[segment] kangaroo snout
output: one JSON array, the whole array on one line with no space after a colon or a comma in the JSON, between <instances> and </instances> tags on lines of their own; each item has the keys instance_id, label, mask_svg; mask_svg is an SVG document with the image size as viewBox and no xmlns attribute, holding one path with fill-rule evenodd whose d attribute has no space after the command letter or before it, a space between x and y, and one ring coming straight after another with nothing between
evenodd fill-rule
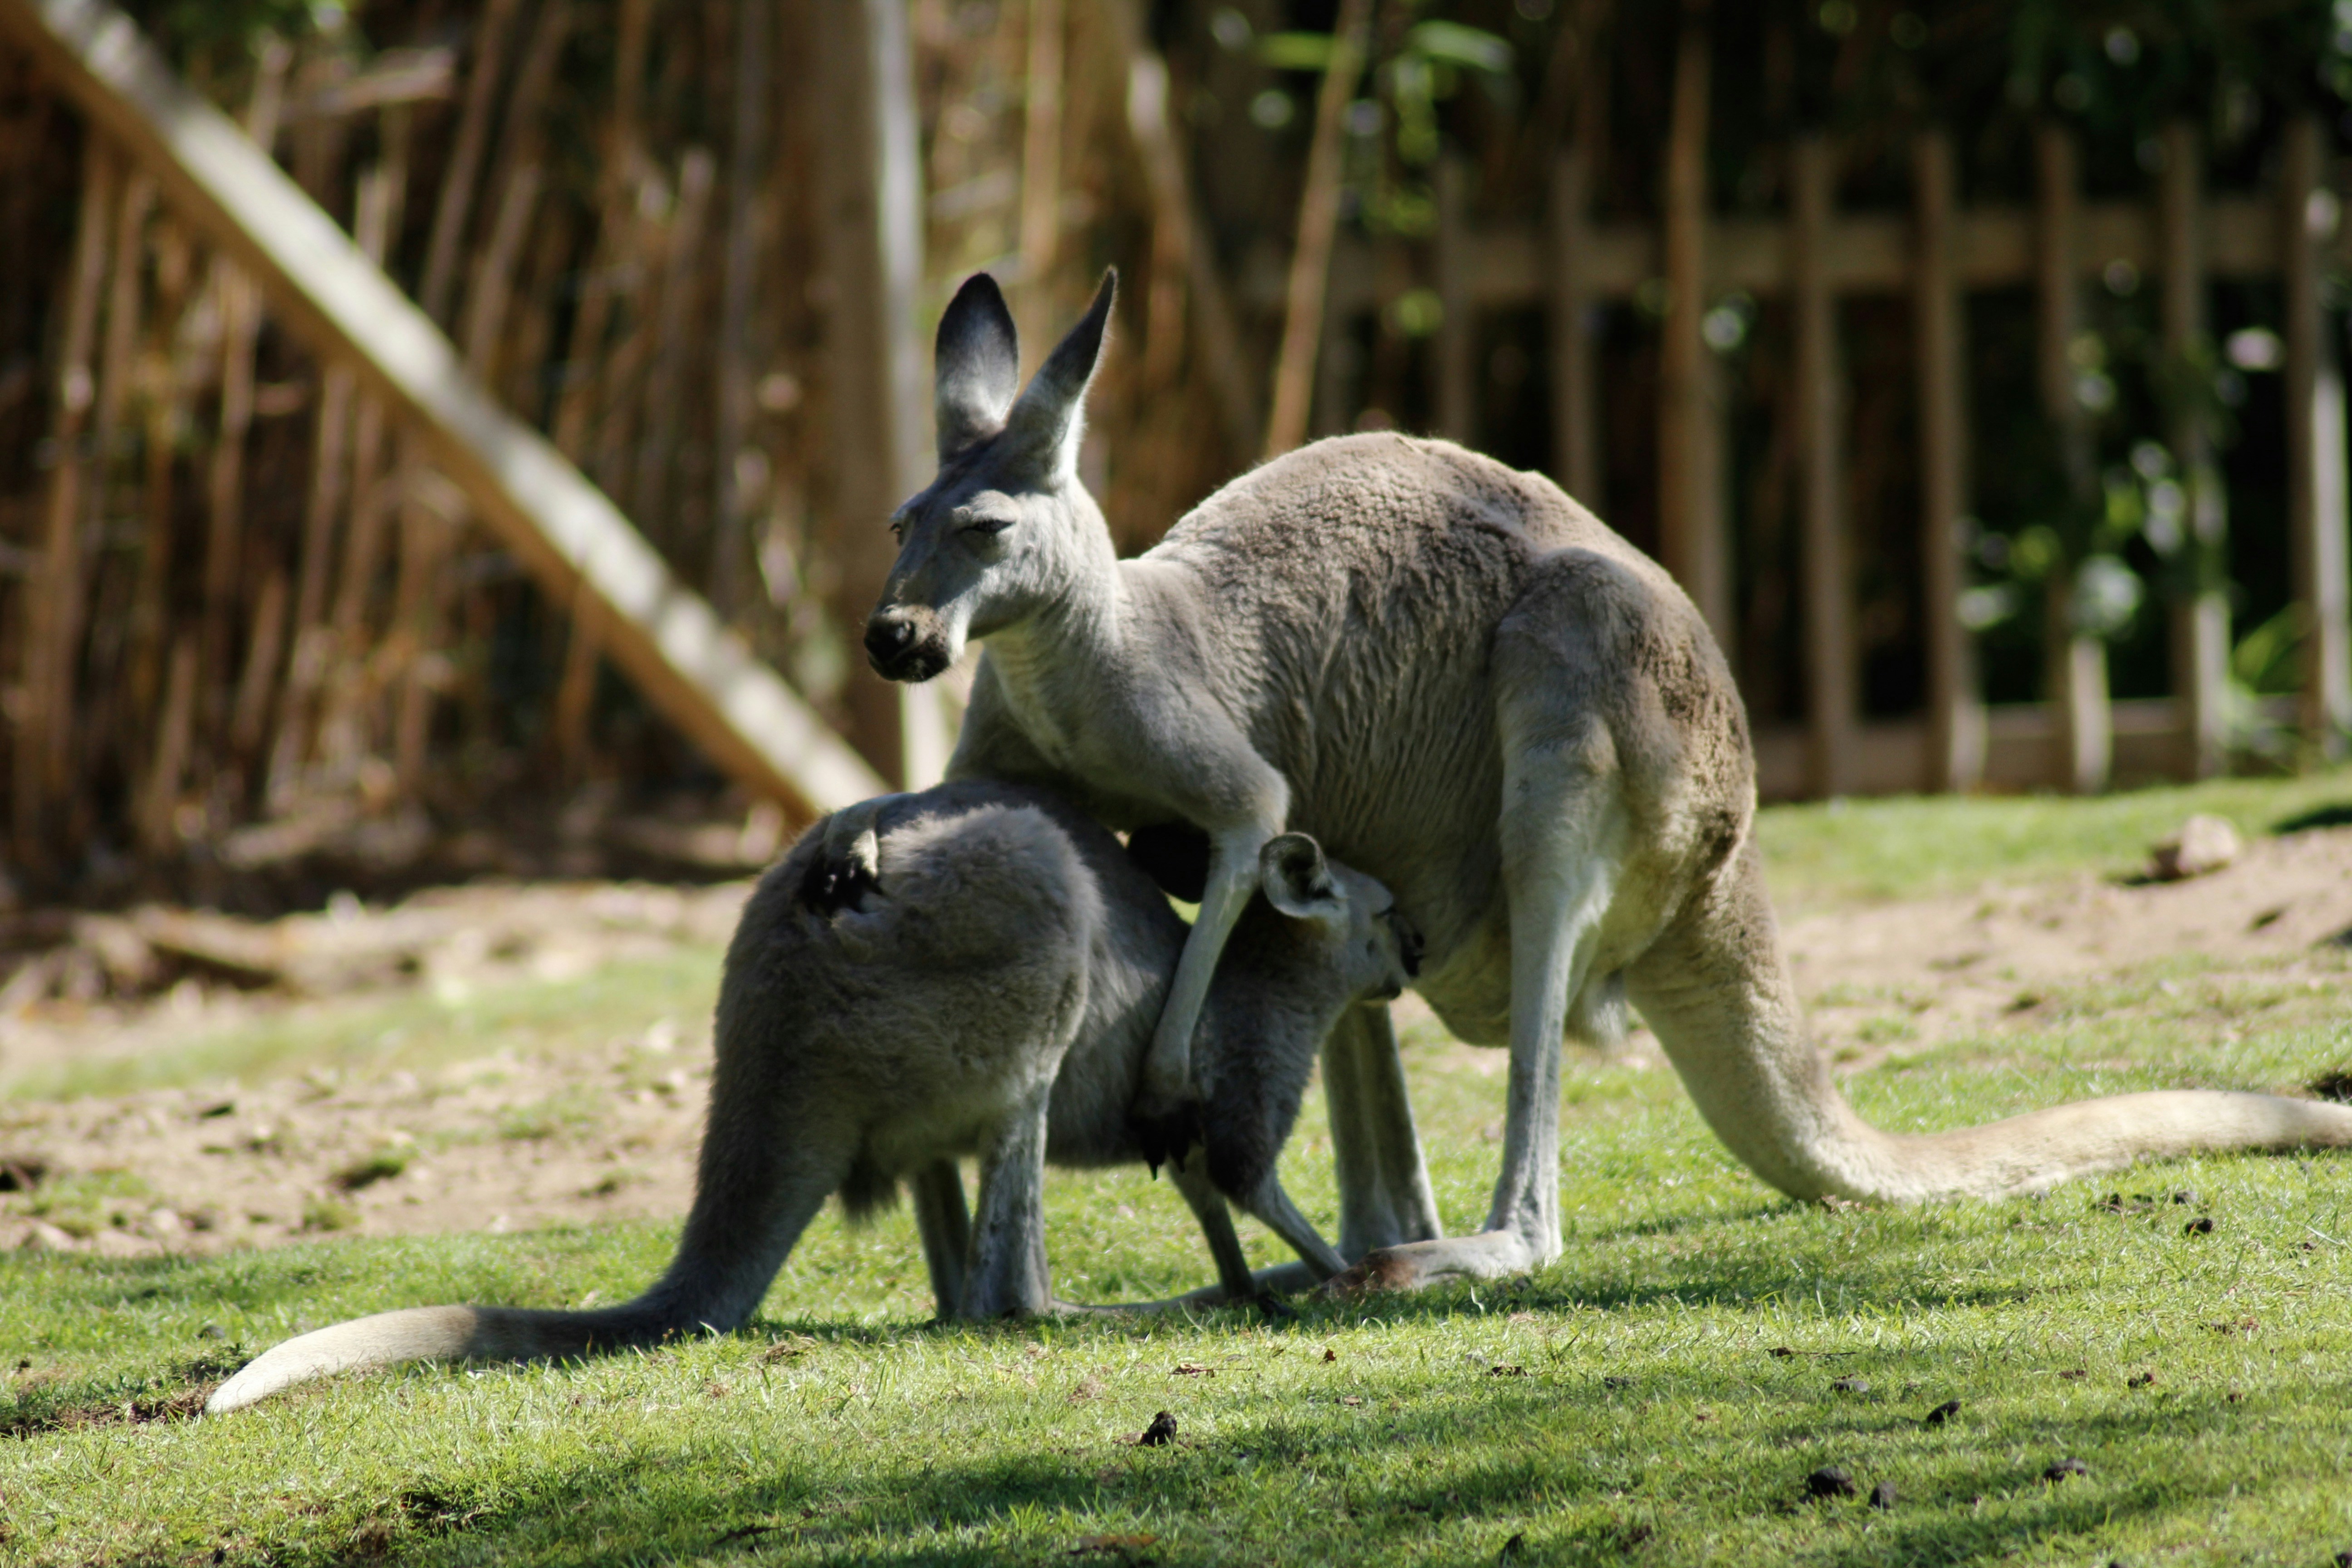
<instances>
[{"instance_id":1,"label":"kangaroo snout","mask_svg":"<svg viewBox=\"0 0 2352 1568\"><path fill-rule=\"evenodd\" d=\"M877 609L869 618L863 640L871 668L887 679L920 683L940 674L950 662L946 633L935 612L920 607L886 606Z\"/></svg>"}]
</instances>

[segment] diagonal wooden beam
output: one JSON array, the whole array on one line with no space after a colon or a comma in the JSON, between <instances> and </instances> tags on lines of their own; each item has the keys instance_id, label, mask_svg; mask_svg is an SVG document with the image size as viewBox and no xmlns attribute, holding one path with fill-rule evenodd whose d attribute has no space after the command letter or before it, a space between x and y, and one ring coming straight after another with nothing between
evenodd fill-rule
<instances>
[{"instance_id":1,"label":"diagonal wooden beam","mask_svg":"<svg viewBox=\"0 0 2352 1568\"><path fill-rule=\"evenodd\" d=\"M503 408L466 374L449 340L236 125L180 80L129 17L105 0L0 0L0 28L33 53L95 124L154 175L178 213L262 279L275 311L324 359L348 362L397 412L489 526L559 604L583 591L604 609L607 652L652 702L720 768L749 789L814 816L882 792L880 778L671 571L622 513L546 440Z\"/></svg>"}]
</instances>

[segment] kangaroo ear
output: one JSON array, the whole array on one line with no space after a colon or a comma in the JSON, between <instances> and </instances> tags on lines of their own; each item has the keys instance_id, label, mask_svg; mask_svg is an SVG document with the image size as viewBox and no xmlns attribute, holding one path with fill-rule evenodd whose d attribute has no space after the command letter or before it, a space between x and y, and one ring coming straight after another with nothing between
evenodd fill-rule
<instances>
[{"instance_id":1,"label":"kangaroo ear","mask_svg":"<svg viewBox=\"0 0 2352 1568\"><path fill-rule=\"evenodd\" d=\"M1271 904L1281 913L1295 920L1334 919L1344 912L1344 901L1331 876L1319 844L1308 835L1286 832L1268 841L1260 852L1261 887Z\"/></svg>"},{"instance_id":2,"label":"kangaroo ear","mask_svg":"<svg viewBox=\"0 0 2352 1568\"><path fill-rule=\"evenodd\" d=\"M1075 475L1077 451L1083 430L1084 398L1099 359L1117 289L1117 268L1108 269L1086 315L1055 347L1013 405L1006 420L1007 445L1015 459L1029 466L1029 478L1044 483L1065 482Z\"/></svg>"},{"instance_id":3,"label":"kangaroo ear","mask_svg":"<svg viewBox=\"0 0 2352 1568\"><path fill-rule=\"evenodd\" d=\"M1018 386L1018 350L1016 327L999 288L990 274L978 273L965 281L942 316L936 339L935 408L939 458L943 463L976 441L995 434L1003 428Z\"/></svg>"}]
</instances>

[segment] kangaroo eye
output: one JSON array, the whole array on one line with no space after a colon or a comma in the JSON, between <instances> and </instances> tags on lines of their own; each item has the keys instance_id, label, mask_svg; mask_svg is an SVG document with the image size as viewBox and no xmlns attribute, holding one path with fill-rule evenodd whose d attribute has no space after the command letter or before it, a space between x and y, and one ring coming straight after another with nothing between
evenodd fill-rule
<instances>
[{"instance_id":1,"label":"kangaroo eye","mask_svg":"<svg viewBox=\"0 0 2352 1568\"><path fill-rule=\"evenodd\" d=\"M902 520L894 518L888 525L895 542L903 545L906 524Z\"/></svg>"},{"instance_id":2,"label":"kangaroo eye","mask_svg":"<svg viewBox=\"0 0 2352 1568\"><path fill-rule=\"evenodd\" d=\"M975 534L984 538L992 538L1001 534L1012 526L1013 520L1007 518L983 518L974 520L965 524L961 531L970 534Z\"/></svg>"}]
</instances>

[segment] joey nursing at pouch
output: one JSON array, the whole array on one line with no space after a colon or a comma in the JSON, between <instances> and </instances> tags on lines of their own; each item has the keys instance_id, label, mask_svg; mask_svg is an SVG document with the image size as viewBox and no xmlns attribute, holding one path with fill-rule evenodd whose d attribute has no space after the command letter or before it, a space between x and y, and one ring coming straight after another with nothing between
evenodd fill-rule
<instances>
[{"instance_id":1,"label":"joey nursing at pouch","mask_svg":"<svg viewBox=\"0 0 2352 1568\"><path fill-rule=\"evenodd\" d=\"M206 1409L232 1410L289 1384L343 1370L425 1358L554 1358L653 1342L675 1333L734 1330L752 1314L798 1237L832 1194L856 1216L909 1190L941 1316L975 1318L1057 1310L1046 1271L1042 1188L1045 1163L1099 1167L1140 1158L1126 1116L1183 940L1184 925L1110 834L1045 791L967 782L866 803L814 828L752 894L729 952L716 1016L714 1079L694 1203L672 1265L644 1296L610 1309L560 1312L453 1305L388 1311L278 1344L215 1392ZM1328 1278L1343 1262L1285 1194L1274 1170L1324 1037L1355 1002L1400 994L1418 941L1379 884L1326 858L1311 838L1286 834L1265 846L1259 874L1265 895L1245 913L1208 1001L1196 1057L1205 1147L1171 1173L1208 1240L1227 1300L1259 1295L1224 1204L1231 1197L1298 1251L1310 1279ZM968 1215L957 1157L976 1156L982 1171L976 1209Z\"/></svg>"},{"instance_id":2,"label":"joey nursing at pouch","mask_svg":"<svg viewBox=\"0 0 2352 1568\"><path fill-rule=\"evenodd\" d=\"M1741 699L1709 630L1674 580L1553 484L1448 443L1383 434L1327 439L1265 463L1212 494L1140 558L1121 562L1076 468L1085 398L1112 309L1112 279L1026 387L1018 387L1014 328L994 283L971 279L943 317L938 341L939 474L893 517L901 549L865 639L875 668L892 679L929 679L978 638L985 648L949 775L1050 784L1113 828L1196 828L1209 847L1199 910L1151 1045L1135 1114L1150 1137L1182 1142L1193 1026L1221 951L1255 886L1261 847L1286 829L1311 833L1332 856L1382 879L1428 939L1419 989L1455 1036L1511 1050L1503 1170L1480 1233L1441 1237L1383 1010L1351 1010L1325 1049L1342 1207L1342 1252L1364 1258L1358 1279L1392 1284L1519 1271L1556 1255L1559 1067L1564 1036L1605 1038L1636 1004L1713 1130L1757 1174L1791 1195L1895 1201L2032 1190L2147 1155L2352 1142L2352 1108L2252 1094L2155 1093L2096 1100L1930 1136L1888 1136L1853 1115L1806 1038L1751 837L1756 793Z\"/></svg>"}]
</instances>

